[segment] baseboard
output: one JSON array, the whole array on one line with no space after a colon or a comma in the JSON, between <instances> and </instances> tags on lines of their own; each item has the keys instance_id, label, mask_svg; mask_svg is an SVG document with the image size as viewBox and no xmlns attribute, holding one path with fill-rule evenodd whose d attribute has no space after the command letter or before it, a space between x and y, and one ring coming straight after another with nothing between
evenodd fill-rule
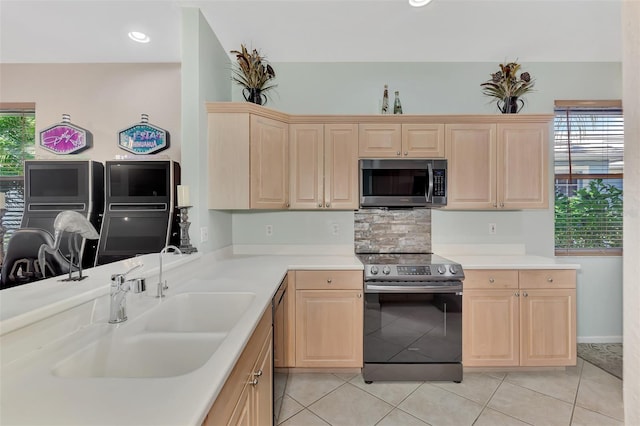
<instances>
[{"instance_id":1,"label":"baseboard","mask_svg":"<svg viewBox=\"0 0 640 426\"><path fill-rule=\"evenodd\" d=\"M623 336L582 336L584 337L577 336L577 343L623 343Z\"/></svg>"}]
</instances>

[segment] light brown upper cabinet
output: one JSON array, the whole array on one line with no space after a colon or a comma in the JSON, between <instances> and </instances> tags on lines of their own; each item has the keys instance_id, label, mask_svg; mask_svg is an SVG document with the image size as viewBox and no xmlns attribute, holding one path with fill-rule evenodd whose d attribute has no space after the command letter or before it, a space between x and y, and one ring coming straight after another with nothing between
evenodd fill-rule
<instances>
[{"instance_id":1,"label":"light brown upper cabinet","mask_svg":"<svg viewBox=\"0 0 640 426\"><path fill-rule=\"evenodd\" d=\"M258 209L281 209L289 207L288 124L268 118L252 115L251 120L250 167L251 184L250 189L250 207Z\"/></svg>"},{"instance_id":2,"label":"light brown upper cabinet","mask_svg":"<svg viewBox=\"0 0 640 426\"><path fill-rule=\"evenodd\" d=\"M549 204L549 140L552 115L505 114L501 115L407 115L382 116L344 115L289 115L250 103L221 102L207 104L209 132L209 208L226 210L243 209L358 209L358 158L448 158L448 209L470 210L519 209L547 209Z\"/></svg>"},{"instance_id":3,"label":"light brown upper cabinet","mask_svg":"<svg viewBox=\"0 0 640 426\"><path fill-rule=\"evenodd\" d=\"M358 208L358 128L356 124L291 124L289 129L290 133L289 159L290 179L290 209L343 209L352 210Z\"/></svg>"},{"instance_id":4,"label":"light brown upper cabinet","mask_svg":"<svg viewBox=\"0 0 640 426\"><path fill-rule=\"evenodd\" d=\"M444 124L412 123L394 124L364 123L359 125L359 157L364 158L441 158L445 156L444 137Z\"/></svg>"},{"instance_id":5,"label":"light brown upper cabinet","mask_svg":"<svg viewBox=\"0 0 640 426\"><path fill-rule=\"evenodd\" d=\"M548 209L548 155L549 121L540 122L447 124L445 140L449 177L448 200L447 208L454 209L487 210L496 209Z\"/></svg>"},{"instance_id":6,"label":"light brown upper cabinet","mask_svg":"<svg viewBox=\"0 0 640 426\"><path fill-rule=\"evenodd\" d=\"M242 112L210 113L208 117L209 138L209 209L286 209L289 203L288 140L289 132L287 123L279 120Z\"/></svg>"}]
</instances>

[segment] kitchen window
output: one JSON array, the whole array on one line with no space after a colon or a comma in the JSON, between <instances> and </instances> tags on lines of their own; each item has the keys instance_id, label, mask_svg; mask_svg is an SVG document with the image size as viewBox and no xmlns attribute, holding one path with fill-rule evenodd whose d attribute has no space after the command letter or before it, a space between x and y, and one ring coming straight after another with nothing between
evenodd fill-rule
<instances>
[{"instance_id":1,"label":"kitchen window","mask_svg":"<svg viewBox=\"0 0 640 426\"><path fill-rule=\"evenodd\" d=\"M14 231L20 227L24 206L24 160L33 159L35 155L35 103L0 103L0 192L5 193L5 199L6 209L1 224L5 231L4 238L5 246Z\"/></svg>"},{"instance_id":2,"label":"kitchen window","mask_svg":"<svg viewBox=\"0 0 640 426\"><path fill-rule=\"evenodd\" d=\"M556 101L554 126L555 144L554 149L555 165L555 255L621 255L623 235L623 177L624 125L621 101Z\"/></svg>"}]
</instances>

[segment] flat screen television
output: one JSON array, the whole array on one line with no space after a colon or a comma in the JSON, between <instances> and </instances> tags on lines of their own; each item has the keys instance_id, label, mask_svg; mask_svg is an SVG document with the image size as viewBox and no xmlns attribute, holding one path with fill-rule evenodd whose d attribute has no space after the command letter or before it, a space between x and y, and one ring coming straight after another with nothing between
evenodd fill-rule
<instances>
[{"instance_id":1,"label":"flat screen television","mask_svg":"<svg viewBox=\"0 0 640 426\"><path fill-rule=\"evenodd\" d=\"M54 235L54 221L59 213L66 210L76 211L86 217L99 233L104 207L104 167L102 163L89 160L26 160L25 165L25 201L24 212L21 224L21 228L36 228L43 229ZM88 267L94 264L98 241L85 241L83 255L83 266ZM64 255L68 255L68 234L64 234L60 249Z\"/></svg>"},{"instance_id":2,"label":"flat screen television","mask_svg":"<svg viewBox=\"0 0 640 426\"><path fill-rule=\"evenodd\" d=\"M85 160L71 160L67 161L55 160L48 161L38 160L26 160L25 165L25 210L30 205L48 204L83 203L88 204L94 202L102 203L104 192L104 169L101 163Z\"/></svg>"},{"instance_id":3,"label":"flat screen television","mask_svg":"<svg viewBox=\"0 0 640 426\"><path fill-rule=\"evenodd\" d=\"M177 163L170 161L138 161L124 160L122 161L107 161L106 166L106 193L107 207L116 204L131 204L142 205L146 204L165 205L167 210L171 210L174 202L174 189L179 181L179 169ZM157 210L157 206L151 209Z\"/></svg>"}]
</instances>

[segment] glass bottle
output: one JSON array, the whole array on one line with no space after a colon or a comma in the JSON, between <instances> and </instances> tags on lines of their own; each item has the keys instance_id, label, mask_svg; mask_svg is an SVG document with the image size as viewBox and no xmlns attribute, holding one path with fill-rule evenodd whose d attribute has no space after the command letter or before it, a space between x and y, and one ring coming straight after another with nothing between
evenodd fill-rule
<instances>
[{"instance_id":1,"label":"glass bottle","mask_svg":"<svg viewBox=\"0 0 640 426\"><path fill-rule=\"evenodd\" d=\"M402 108L399 96L399 91L395 91L394 110L394 114L402 114Z\"/></svg>"},{"instance_id":2,"label":"glass bottle","mask_svg":"<svg viewBox=\"0 0 640 426\"><path fill-rule=\"evenodd\" d=\"M388 85L384 85L384 90L382 104L381 110L381 114L389 114L389 102L388 89Z\"/></svg>"}]
</instances>

